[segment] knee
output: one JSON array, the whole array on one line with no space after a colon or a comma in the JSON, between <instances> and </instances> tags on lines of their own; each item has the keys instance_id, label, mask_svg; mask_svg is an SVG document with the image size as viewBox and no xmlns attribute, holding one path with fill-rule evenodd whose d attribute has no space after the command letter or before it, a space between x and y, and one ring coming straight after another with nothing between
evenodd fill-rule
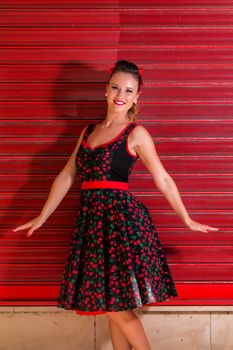
<instances>
[{"instance_id":1,"label":"knee","mask_svg":"<svg viewBox=\"0 0 233 350\"><path fill-rule=\"evenodd\" d=\"M114 312L106 312L106 316L109 321L115 321L121 316L122 312L112 311Z\"/></svg>"},{"instance_id":2,"label":"knee","mask_svg":"<svg viewBox=\"0 0 233 350\"><path fill-rule=\"evenodd\" d=\"M120 311L106 312L106 315L109 320L117 320L119 318L122 320L127 320L125 321L133 319L137 316L135 314L131 309L130 311L126 310L127 311Z\"/></svg>"},{"instance_id":3,"label":"knee","mask_svg":"<svg viewBox=\"0 0 233 350\"><path fill-rule=\"evenodd\" d=\"M114 316L116 313L117 312L106 312L106 317L110 320L112 320Z\"/></svg>"}]
</instances>

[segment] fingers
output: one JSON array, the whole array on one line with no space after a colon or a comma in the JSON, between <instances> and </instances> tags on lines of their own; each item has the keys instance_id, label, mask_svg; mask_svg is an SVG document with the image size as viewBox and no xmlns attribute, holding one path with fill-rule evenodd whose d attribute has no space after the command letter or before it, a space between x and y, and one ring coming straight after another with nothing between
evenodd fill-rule
<instances>
[{"instance_id":1,"label":"fingers","mask_svg":"<svg viewBox=\"0 0 233 350\"><path fill-rule=\"evenodd\" d=\"M205 230L214 231L218 231L219 229L220 228L212 227L207 225L203 226L207 229Z\"/></svg>"},{"instance_id":2,"label":"fingers","mask_svg":"<svg viewBox=\"0 0 233 350\"><path fill-rule=\"evenodd\" d=\"M200 231L203 232L216 231L220 230L218 228L208 227L203 227L201 228L200 226Z\"/></svg>"},{"instance_id":3,"label":"fingers","mask_svg":"<svg viewBox=\"0 0 233 350\"><path fill-rule=\"evenodd\" d=\"M30 227L31 223L29 221L28 223L21 225L13 229L14 232L21 230L28 229L26 228Z\"/></svg>"},{"instance_id":4,"label":"fingers","mask_svg":"<svg viewBox=\"0 0 233 350\"><path fill-rule=\"evenodd\" d=\"M28 222L13 229L13 232L16 232L22 230L27 229L32 226L32 222L30 222L32 221ZM32 234L34 230L30 230L26 233L26 237L30 237Z\"/></svg>"},{"instance_id":5,"label":"fingers","mask_svg":"<svg viewBox=\"0 0 233 350\"><path fill-rule=\"evenodd\" d=\"M30 231L29 230L26 234L27 237L30 237L32 234L34 230Z\"/></svg>"},{"instance_id":6,"label":"fingers","mask_svg":"<svg viewBox=\"0 0 233 350\"><path fill-rule=\"evenodd\" d=\"M193 220L194 224L191 229L195 231L198 231L205 232L205 233L209 231L217 231L220 229L216 227L212 227L208 225L205 225L194 221Z\"/></svg>"},{"instance_id":7,"label":"fingers","mask_svg":"<svg viewBox=\"0 0 233 350\"><path fill-rule=\"evenodd\" d=\"M217 228L211 227L206 229L207 231L205 232L212 231L219 231L219 229Z\"/></svg>"}]
</instances>

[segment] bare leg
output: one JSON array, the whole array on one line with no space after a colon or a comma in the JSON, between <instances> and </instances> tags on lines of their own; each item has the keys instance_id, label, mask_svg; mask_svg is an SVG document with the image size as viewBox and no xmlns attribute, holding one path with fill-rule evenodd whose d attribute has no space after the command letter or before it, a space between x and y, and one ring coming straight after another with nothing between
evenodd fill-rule
<instances>
[{"instance_id":1,"label":"bare leg","mask_svg":"<svg viewBox=\"0 0 233 350\"><path fill-rule=\"evenodd\" d=\"M113 348L113 350L132 350L132 348L127 339L120 329L116 323L109 318L108 317L109 327L110 332Z\"/></svg>"},{"instance_id":2,"label":"bare leg","mask_svg":"<svg viewBox=\"0 0 233 350\"><path fill-rule=\"evenodd\" d=\"M134 312L133 310L126 310L128 311L108 312L106 313L107 317L115 323L120 329L125 336L128 342L132 347L133 345L134 350L151 350L151 348L147 338L142 324L140 320Z\"/></svg>"}]
</instances>

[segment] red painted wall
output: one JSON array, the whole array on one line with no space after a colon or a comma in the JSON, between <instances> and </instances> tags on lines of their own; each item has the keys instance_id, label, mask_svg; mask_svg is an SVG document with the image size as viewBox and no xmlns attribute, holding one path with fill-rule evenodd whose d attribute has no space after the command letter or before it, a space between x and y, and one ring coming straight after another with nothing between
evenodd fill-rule
<instances>
[{"instance_id":1,"label":"red painted wall","mask_svg":"<svg viewBox=\"0 0 233 350\"><path fill-rule=\"evenodd\" d=\"M118 59L126 58L142 66L145 83L138 122L145 126L152 135L161 160L176 183L188 212L193 219L219 228L219 232L201 233L187 229L152 182L152 178L139 159L136 164L130 178L130 190L147 205L156 224L180 297L159 305L233 305L233 222L232 218L233 158L233 124L232 114L233 92L233 60L233 16L232 1L165 0L161 1L118 1L36 0L0 0L0 24L1 28L0 49L0 149L1 218L0 295L1 305L56 305L57 298L70 238L79 204L80 184L79 177L60 205L43 226L28 239L22 231L14 233L12 229L37 215L45 202L54 178L63 167L74 148L82 128L91 121L99 122L106 114L105 83L108 76L107 69Z\"/></svg>"}]
</instances>

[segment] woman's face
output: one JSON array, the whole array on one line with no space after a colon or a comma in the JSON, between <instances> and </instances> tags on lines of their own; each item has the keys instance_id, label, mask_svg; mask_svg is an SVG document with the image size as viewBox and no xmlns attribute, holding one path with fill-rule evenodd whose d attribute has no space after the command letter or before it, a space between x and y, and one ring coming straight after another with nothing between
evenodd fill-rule
<instances>
[{"instance_id":1,"label":"woman's face","mask_svg":"<svg viewBox=\"0 0 233 350\"><path fill-rule=\"evenodd\" d=\"M106 91L107 101L110 108L120 112L126 112L131 108L133 103L137 103L137 100L140 95L140 91L138 94L138 82L132 74L124 72L115 72L106 87Z\"/></svg>"}]
</instances>

